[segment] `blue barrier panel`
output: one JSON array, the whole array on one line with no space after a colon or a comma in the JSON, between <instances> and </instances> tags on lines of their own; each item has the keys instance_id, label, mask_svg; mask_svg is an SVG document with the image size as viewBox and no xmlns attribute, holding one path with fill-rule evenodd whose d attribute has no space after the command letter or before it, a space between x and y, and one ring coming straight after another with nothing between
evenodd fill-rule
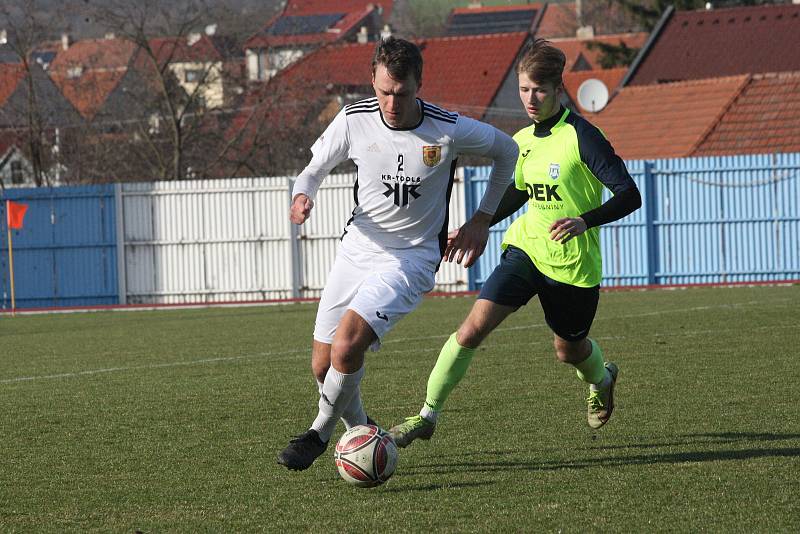
<instances>
[{"instance_id":1,"label":"blue barrier panel","mask_svg":"<svg viewBox=\"0 0 800 534\"><path fill-rule=\"evenodd\" d=\"M763 154L757 155L674 159L650 161L630 161L626 163L642 194L643 208L627 217L601 228L601 249L603 257L603 286L661 284L721 283L800 279L800 154ZM503 222L492 228L486 252L469 274L470 289L479 289L499 260L499 246L509 222ZM467 215L474 213L487 185L490 167L465 168ZM508 220L524 212L525 207Z\"/></svg>"},{"instance_id":2,"label":"blue barrier panel","mask_svg":"<svg viewBox=\"0 0 800 534\"><path fill-rule=\"evenodd\" d=\"M118 303L114 190L112 185L71 187L14 189L6 190L3 200L7 199L28 204L28 209L22 230L12 230L16 302L17 308L26 308L114 304ZM2 250L0 254L0 308L9 309L11 305L7 234L3 223ZM2 202L2 217L5 222L5 202Z\"/></svg>"}]
</instances>

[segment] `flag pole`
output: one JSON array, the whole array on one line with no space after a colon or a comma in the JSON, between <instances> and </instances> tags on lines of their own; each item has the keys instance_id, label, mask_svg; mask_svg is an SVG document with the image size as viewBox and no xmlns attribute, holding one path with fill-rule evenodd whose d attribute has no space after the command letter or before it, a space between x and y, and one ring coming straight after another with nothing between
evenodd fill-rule
<instances>
[{"instance_id":1,"label":"flag pole","mask_svg":"<svg viewBox=\"0 0 800 534\"><path fill-rule=\"evenodd\" d=\"M9 201L6 200L7 227L8 243L9 265L10 278L11 300L12 317L15 317L16 308L15 305L15 288L14 281L13 258L12 234L10 224L10 208Z\"/></svg>"},{"instance_id":2,"label":"flag pole","mask_svg":"<svg viewBox=\"0 0 800 534\"><path fill-rule=\"evenodd\" d=\"M14 282L13 259L12 234L10 227L8 228L9 262L10 279L11 297L12 317L14 317L16 312L15 301L15 287Z\"/></svg>"}]
</instances>

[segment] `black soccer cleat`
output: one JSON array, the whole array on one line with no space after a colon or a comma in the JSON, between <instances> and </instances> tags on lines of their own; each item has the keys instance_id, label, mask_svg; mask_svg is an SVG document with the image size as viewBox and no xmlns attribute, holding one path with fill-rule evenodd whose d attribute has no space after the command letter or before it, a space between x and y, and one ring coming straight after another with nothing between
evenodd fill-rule
<instances>
[{"instance_id":1,"label":"black soccer cleat","mask_svg":"<svg viewBox=\"0 0 800 534\"><path fill-rule=\"evenodd\" d=\"M291 470L301 471L309 468L318 457L323 454L327 447L328 443L321 440L317 431L310 428L307 432L292 439L284 450L279 453L277 457L277 462Z\"/></svg>"}]
</instances>

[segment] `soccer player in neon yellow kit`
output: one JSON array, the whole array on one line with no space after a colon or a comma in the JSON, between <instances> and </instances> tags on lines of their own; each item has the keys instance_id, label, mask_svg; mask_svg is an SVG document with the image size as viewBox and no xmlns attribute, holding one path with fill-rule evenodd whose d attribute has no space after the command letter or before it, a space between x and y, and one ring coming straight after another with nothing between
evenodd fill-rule
<instances>
[{"instance_id":1,"label":"soccer player in neon yellow kit","mask_svg":"<svg viewBox=\"0 0 800 534\"><path fill-rule=\"evenodd\" d=\"M554 346L558 360L576 367L578 377L589 385L587 420L591 428L599 428L609 420L613 410L613 394L619 368L613 363L605 362L599 344L587 337L597 308L601 275L601 258L598 226L626 216L641 206L641 197L623 162L601 132L586 120L560 105L565 54L544 39L537 39L526 52L517 67L520 98L533 124L513 136L520 148L514 178L493 218L492 224L502 220L528 202L528 211L510 226L504 237L501 262L484 284L472 309L456 333L452 334L443 347L428 381L426 400L419 415L410 417L390 430L398 446L405 447L418 438L429 439L434 431L438 416L449 394L463 377L477 347L505 318L538 294L548 326L554 331ZM603 204L601 195L605 185L614 195ZM458 252L452 245L446 252L446 258L452 261Z\"/></svg>"}]
</instances>

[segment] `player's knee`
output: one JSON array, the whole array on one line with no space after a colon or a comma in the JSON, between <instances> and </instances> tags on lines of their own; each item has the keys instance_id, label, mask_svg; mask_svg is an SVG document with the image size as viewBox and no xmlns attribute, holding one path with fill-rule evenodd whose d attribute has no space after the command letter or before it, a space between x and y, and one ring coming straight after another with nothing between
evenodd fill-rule
<instances>
[{"instance_id":1,"label":"player's knee","mask_svg":"<svg viewBox=\"0 0 800 534\"><path fill-rule=\"evenodd\" d=\"M355 341L347 339L338 339L333 342L331 353L331 363L334 368L343 373L349 373L357 371L363 362L363 355L366 349Z\"/></svg>"},{"instance_id":2,"label":"player's knee","mask_svg":"<svg viewBox=\"0 0 800 534\"><path fill-rule=\"evenodd\" d=\"M575 342L571 342L561 339L556 338L554 341L554 347L557 359L563 363L574 364L583 361L586 357L584 346L585 345L584 341Z\"/></svg>"},{"instance_id":3,"label":"player's knee","mask_svg":"<svg viewBox=\"0 0 800 534\"><path fill-rule=\"evenodd\" d=\"M562 340L556 339L554 342L554 346L556 357L560 362L565 363L571 363L574 358L573 352L568 344L563 342Z\"/></svg>"},{"instance_id":4,"label":"player's knee","mask_svg":"<svg viewBox=\"0 0 800 534\"><path fill-rule=\"evenodd\" d=\"M477 325L464 322L459 328L456 335L456 340L461 347L471 348L475 348L479 346L485 336Z\"/></svg>"}]
</instances>

